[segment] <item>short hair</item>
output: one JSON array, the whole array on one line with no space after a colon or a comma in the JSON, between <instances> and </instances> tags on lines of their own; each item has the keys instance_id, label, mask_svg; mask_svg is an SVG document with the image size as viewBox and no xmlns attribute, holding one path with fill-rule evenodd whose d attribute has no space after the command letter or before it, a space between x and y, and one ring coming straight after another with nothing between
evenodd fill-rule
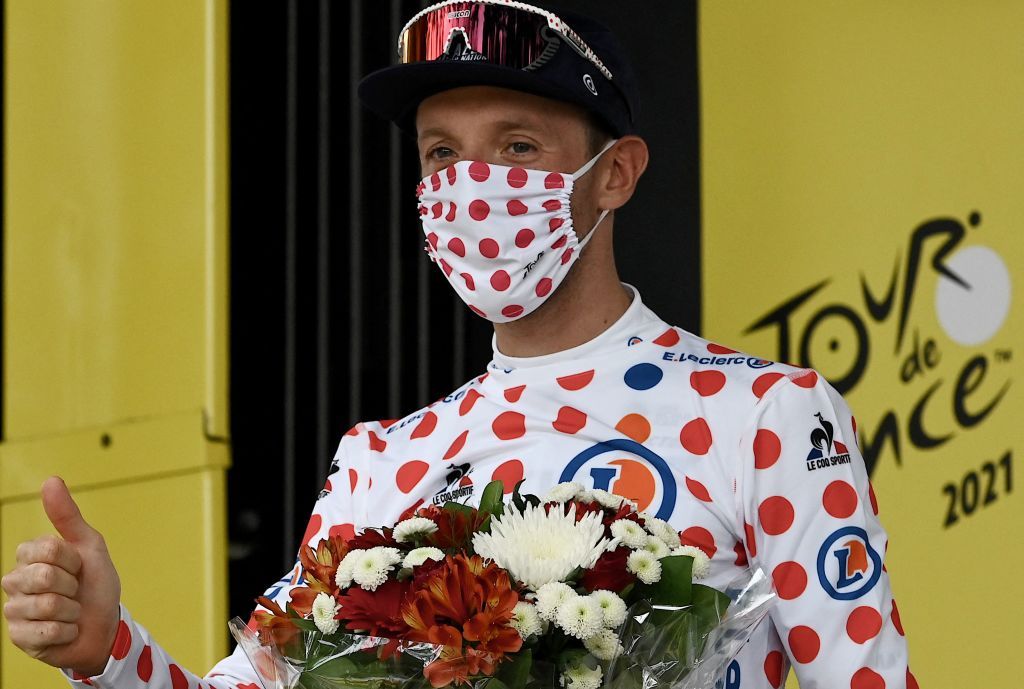
<instances>
[{"instance_id":1,"label":"short hair","mask_svg":"<svg viewBox=\"0 0 1024 689\"><path fill-rule=\"evenodd\" d=\"M587 145L590 157L597 155L605 146L608 142L616 137L610 126L599 116L595 112L588 110L586 113L587 121L586 125L587 129L586 135L587 139Z\"/></svg>"}]
</instances>

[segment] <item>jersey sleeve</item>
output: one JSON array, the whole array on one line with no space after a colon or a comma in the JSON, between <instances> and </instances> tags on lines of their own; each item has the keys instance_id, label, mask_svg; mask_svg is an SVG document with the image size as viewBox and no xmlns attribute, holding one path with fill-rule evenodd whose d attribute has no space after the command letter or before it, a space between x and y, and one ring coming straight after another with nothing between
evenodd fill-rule
<instances>
[{"instance_id":1,"label":"jersey sleeve","mask_svg":"<svg viewBox=\"0 0 1024 689\"><path fill-rule=\"evenodd\" d=\"M888 537L878 518L877 505L856 439L856 422L844 399L825 379L809 368L780 379L763 397L741 439L737 495L749 562L772 577L778 598L770 613L788 658L765 658L765 667L791 664L802 686L883 687L917 687L908 667L907 645L884 562Z\"/></svg>"},{"instance_id":2,"label":"jersey sleeve","mask_svg":"<svg viewBox=\"0 0 1024 689\"><path fill-rule=\"evenodd\" d=\"M262 689L263 685L243 650L237 644L231 655L218 662L203 678L182 667L155 641L141 624L133 620L128 610L122 604L117 635L108 661L101 674L90 677L80 676L66 668L61 671L73 687L108 689ZM316 502L303 539L303 544L314 546L331 531L347 534L353 529L365 507L364 493L369 484L368 477L362 477L359 468L345 457L346 438L343 438L335 455L327 482ZM263 594L282 607L290 598L290 592L303 582L301 565L297 561L295 566ZM355 434L351 430L345 437ZM228 621L224 620L225 632Z\"/></svg>"}]
</instances>

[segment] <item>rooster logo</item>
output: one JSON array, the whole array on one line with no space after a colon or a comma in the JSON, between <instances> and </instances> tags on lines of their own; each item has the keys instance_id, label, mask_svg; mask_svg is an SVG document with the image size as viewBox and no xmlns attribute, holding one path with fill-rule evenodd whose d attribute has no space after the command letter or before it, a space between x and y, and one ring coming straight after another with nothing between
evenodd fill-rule
<instances>
[{"instance_id":1,"label":"rooster logo","mask_svg":"<svg viewBox=\"0 0 1024 689\"><path fill-rule=\"evenodd\" d=\"M820 411L815 414L822 428L817 428L812 431L810 435L810 440L813 446L819 450L823 456L830 453L832 449L834 433L833 425L824 419Z\"/></svg>"}]
</instances>

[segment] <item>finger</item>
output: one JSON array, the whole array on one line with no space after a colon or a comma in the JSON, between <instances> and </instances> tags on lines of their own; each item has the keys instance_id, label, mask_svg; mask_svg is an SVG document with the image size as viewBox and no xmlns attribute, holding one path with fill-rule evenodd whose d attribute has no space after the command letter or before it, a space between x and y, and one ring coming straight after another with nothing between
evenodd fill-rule
<instances>
[{"instance_id":1,"label":"finger","mask_svg":"<svg viewBox=\"0 0 1024 689\"><path fill-rule=\"evenodd\" d=\"M73 598L78 594L79 582L77 578L61 568L45 563L35 563L21 567L10 574L5 579L5 591L9 586L13 591L7 593L36 594L53 593Z\"/></svg>"},{"instance_id":2,"label":"finger","mask_svg":"<svg viewBox=\"0 0 1024 689\"><path fill-rule=\"evenodd\" d=\"M94 540L98 534L83 518L65 483L58 477L50 477L44 483L41 490L43 506L48 518L63 538L72 542L88 542Z\"/></svg>"},{"instance_id":3,"label":"finger","mask_svg":"<svg viewBox=\"0 0 1024 689\"><path fill-rule=\"evenodd\" d=\"M16 559L19 564L45 563L57 566L74 575L80 571L82 562L78 550L74 545L58 537L51 535L46 535L19 545L16 551Z\"/></svg>"},{"instance_id":4,"label":"finger","mask_svg":"<svg viewBox=\"0 0 1024 689\"><path fill-rule=\"evenodd\" d=\"M77 624L53 621L17 621L9 623L9 631L12 642L24 651L31 653L45 650L53 646L62 645L70 643L78 638L79 630Z\"/></svg>"},{"instance_id":5,"label":"finger","mask_svg":"<svg viewBox=\"0 0 1024 689\"><path fill-rule=\"evenodd\" d=\"M11 599L4 606L4 616L9 620L17 620L54 621L72 623L78 622L81 611L81 605L76 601L67 597L56 594L37 594L35 595L21 595Z\"/></svg>"}]
</instances>

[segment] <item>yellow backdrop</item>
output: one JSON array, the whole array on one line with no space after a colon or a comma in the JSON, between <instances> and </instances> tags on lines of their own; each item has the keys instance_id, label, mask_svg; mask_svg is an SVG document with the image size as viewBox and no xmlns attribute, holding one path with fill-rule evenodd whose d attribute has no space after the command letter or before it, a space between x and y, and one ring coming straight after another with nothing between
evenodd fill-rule
<instances>
[{"instance_id":1,"label":"yellow backdrop","mask_svg":"<svg viewBox=\"0 0 1024 689\"><path fill-rule=\"evenodd\" d=\"M1020 545L1024 506L1014 474L1022 469L1021 362L1024 205L1024 4L1009 2L831 2L788 0L770 3L703 2L700 6L703 209L704 334L769 358L816 367L841 389L853 409L890 541L887 561L910 647L910 665L923 688L1020 686L1016 662L1024 610L1016 579L1024 567Z\"/></svg>"},{"instance_id":2,"label":"yellow backdrop","mask_svg":"<svg viewBox=\"0 0 1024 689\"><path fill-rule=\"evenodd\" d=\"M0 447L0 570L11 570L17 543L52 531L41 509L37 490L47 475L59 473L68 481L86 516L105 535L123 580L123 601L182 664L202 674L226 652L226 546L224 473L228 463L227 420L226 2L222 0L46 0L7 0L5 4L4 143L4 441ZM67 686L61 675L17 650L0 627L0 687L54 689Z\"/></svg>"}]
</instances>

